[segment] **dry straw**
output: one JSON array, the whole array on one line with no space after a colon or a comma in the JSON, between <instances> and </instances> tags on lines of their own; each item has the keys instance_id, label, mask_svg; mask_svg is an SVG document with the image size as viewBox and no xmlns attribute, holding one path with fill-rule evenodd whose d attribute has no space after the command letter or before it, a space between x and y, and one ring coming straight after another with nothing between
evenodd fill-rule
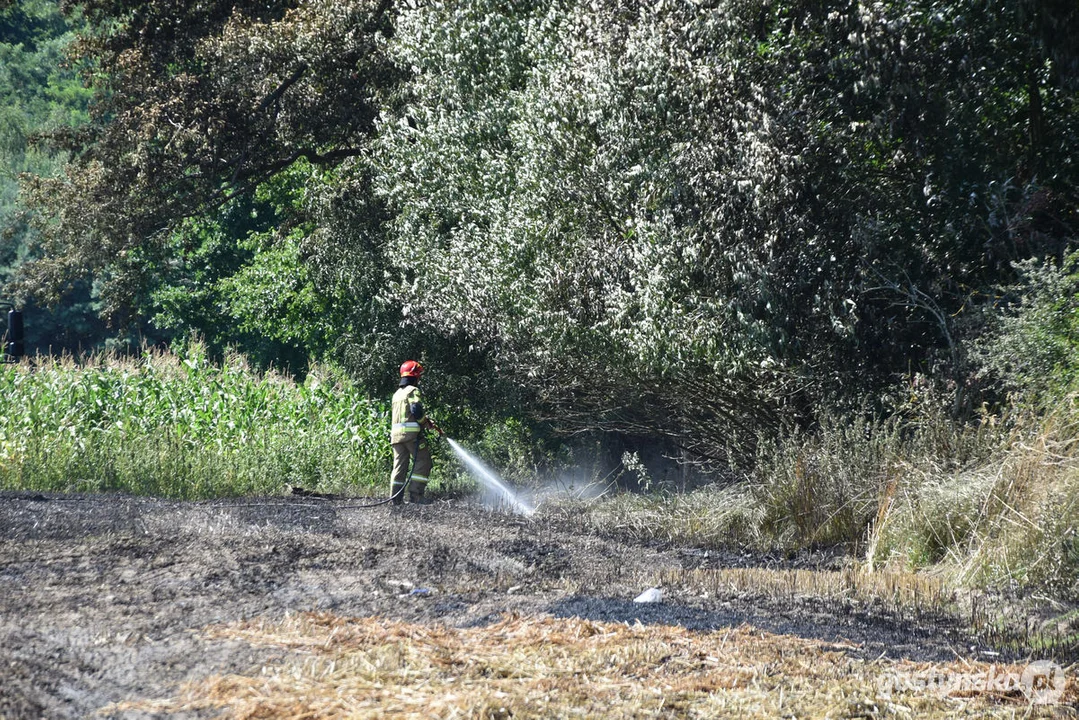
<instances>
[{"instance_id":1,"label":"dry straw","mask_svg":"<svg viewBox=\"0 0 1079 720\"><path fill-rule=\"evenodd\" d=\"M277 621L259 620L210 628L209 637L286 650L284 661L242 674L219 676L191 683L169 700L131 702L105 709L116 712L192 713L214 711L230 718L587 718L856 717L883 715L905 717L996 716L1051 716L1061 709L1027 705L1020 693L966 692L962 699L926 692L882 696L881 689L893 674L988 672L989 666L959 661L935 666L910 662L864 661L845 652L850 646L766 633L748 626L697 634L678 627L632 625L546 617L506 616L490 626L463 629L420 625L375 618L344 618L326 613L308 613Z\"/></svg>"},{"instance_id":2,"label":"dry straw","mask_svg":"<svg viewBox=\"0 0 1079 720\"><path fill-rule=\"evenodd\" d=\"M693 594L722 595L746 593L778 598L804 596L831 599L850 599L866 602L880 602L891 611L936 612L955 609L957 593L943 578L923 573L893 571L871 572L856 565L840 571L760 568L727 568L666 571L659 580L665 585L685 589Z\"/></svg>"}]
</instances>

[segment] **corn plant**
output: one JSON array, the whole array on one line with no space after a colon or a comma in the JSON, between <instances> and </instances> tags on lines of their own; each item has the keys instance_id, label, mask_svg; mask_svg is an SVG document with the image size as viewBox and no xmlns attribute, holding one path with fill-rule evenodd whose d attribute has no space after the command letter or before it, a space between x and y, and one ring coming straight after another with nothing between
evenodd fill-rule
<instances>
[{"instance_id":1,"label":"corn plant","mask_svg":"<svg viewBox=\"0 0 1079 720\"><path fill-rule=\"evenodd\" d=\"M380 484L388 471L387 414L385 407L365 399L351 383L328 370L316 368L301 385L279 372L255 372L241 355L228 355L220 365L209 360L203 347L193 343L181 354L150 351L135 359L100 355L78 362L70 358L45 358L0 369L0 488L69 491L117 491L185 498L280 492L287 484L338 492Z\"/></svg>"}]
</instances>

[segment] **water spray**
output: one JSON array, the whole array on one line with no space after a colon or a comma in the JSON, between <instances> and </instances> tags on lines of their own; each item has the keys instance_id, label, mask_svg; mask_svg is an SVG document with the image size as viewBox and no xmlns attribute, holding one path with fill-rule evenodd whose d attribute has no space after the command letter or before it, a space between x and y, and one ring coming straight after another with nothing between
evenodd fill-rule
<instances>
[{"instance_id":1,"label":"water spray","mask_svg":"<svg viewBox=\"0 0 1079 720\"><path fill-rule=\"evenodd\" d=\"M530 517L536 512L536 508L525 500L517 496L501 479L496 472L487 466L446 434L437 424L430 422L430 428L449 444L451 448L472 474L489 491L495 495L499 504L510 508L515 514ZM334 506L336 510L350 509L373 508L393 502L409 485L415 464L415 453L413 453L408 476L400 489L389 497L374 502ZM325 501L339 498L333 496L307 491L301 488L292 488L292 494ZM259 507L261 503L242 502L237 503L216 504L212 507ZM290 503L294 505L318 506L322 503Z\"/></svg>"},{"instance_id":2,"label":"water spray","mask_svg":"<svg viewBox=\"0 0 1079 720\"><path fill-rule=\"evenodd\" d=\"M500 502L510 507L514 513L528 517L535 513L535 508L520 498L499 478L497 474L452 439L443 435L453 450L474 476L489 490L496 494Z\"/></svg>"}]
</instances>

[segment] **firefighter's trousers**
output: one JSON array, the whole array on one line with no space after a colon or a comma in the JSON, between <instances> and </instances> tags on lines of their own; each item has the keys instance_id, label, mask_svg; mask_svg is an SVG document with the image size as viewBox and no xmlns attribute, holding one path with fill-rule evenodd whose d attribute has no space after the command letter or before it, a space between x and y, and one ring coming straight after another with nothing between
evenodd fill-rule
<instances>
[{"instance_id":1,"label":"firefighter's trousers","mask_svg":"<svg viewBox=\"0 0 1079 720\"><path fill-rule=\"evenodd\" d=\"M408 479L410 464L415 453L415 462L412 472L410 484L407 491L411 498L419 498L423 496L432 466L432 458L427 439L422 432L414 437L400 442L392 443L394 461L391 479L391 496L396 495L400 490L403 499L403 487Z\"/></svg>"}]
</instances>

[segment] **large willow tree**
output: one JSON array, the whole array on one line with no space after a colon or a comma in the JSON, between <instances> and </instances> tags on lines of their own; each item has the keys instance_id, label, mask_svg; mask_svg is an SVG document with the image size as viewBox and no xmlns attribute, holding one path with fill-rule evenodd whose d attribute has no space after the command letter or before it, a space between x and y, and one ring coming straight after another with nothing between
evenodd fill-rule
<instances>
[{"instance_id":1,"label":"large willow tree","mask_svg":"<svg viewBox=\"0 0 1079 720\"><path fill-rule=\"evenodd\" d=\"M402 12L392 52L416 72L408 105L381 132L382 189L394 210L395 264L403 269L394 290L419 325L458 328L495 348L505 364L538 391L563 425L665 434L704 457L720 459L781 418L806 418L809 405L848 401L913 368L962 380L961 307L1027 253L1058 252L1074 233L1076 169L1067 157L1077 134L1074 55L1063 38L1076 24L1076 10L1049 2L1000 5L987 21L981 3L560 2L436 4Z\"/></svg>"}]
</instances>

